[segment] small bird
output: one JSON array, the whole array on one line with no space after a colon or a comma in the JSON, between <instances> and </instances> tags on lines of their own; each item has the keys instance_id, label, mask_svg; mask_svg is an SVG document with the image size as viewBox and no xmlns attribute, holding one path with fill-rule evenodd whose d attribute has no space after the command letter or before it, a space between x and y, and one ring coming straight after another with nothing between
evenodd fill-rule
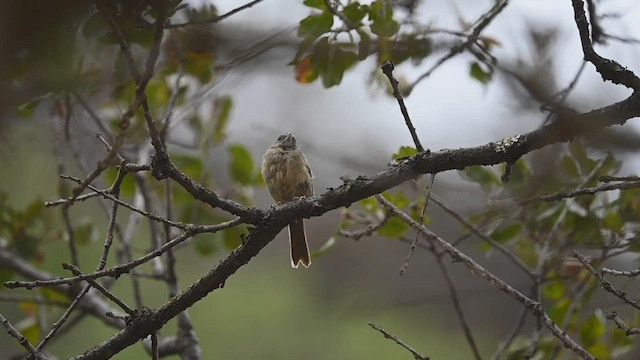
<instances>
[{"instance_id":1,"label":"small bird","mask_svg":"<svg viewBox=\"0 0 640 360\"><path fill-rule=\"evenodd\" d=\"M302 197L308 197L313 195L313 174L304 154L296 145L296 138L290 133L280 135L265 153L262 160L261 172L271 197L279 204L293 201ZM289 225L289 232L291 255L291 266L296 269L300 264L308 268L311 262L303 219L295 219Z\"/></svg>"}]
</instances>

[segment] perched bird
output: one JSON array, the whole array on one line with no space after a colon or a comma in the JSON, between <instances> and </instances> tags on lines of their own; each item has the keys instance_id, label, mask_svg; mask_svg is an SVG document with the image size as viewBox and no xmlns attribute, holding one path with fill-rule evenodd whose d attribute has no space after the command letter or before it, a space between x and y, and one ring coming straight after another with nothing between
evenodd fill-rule
<instances>
[{"instance_id":1,"label":"perched bird","mask_svg":"<svg viewBox=\"0 0 640 360\"><path fill-rule=\"evenodd\" d=\"M271 196L279 205L299 198L313 196L312 172L304 154L296 145L296 138L290 133L280 135L263 156L261 170L262 175ZM289 231L292 267L297 268L300 263L305 267L309 267L311 262L303 219L296 219L289 224Z\"/></svg>"}]
</instances>

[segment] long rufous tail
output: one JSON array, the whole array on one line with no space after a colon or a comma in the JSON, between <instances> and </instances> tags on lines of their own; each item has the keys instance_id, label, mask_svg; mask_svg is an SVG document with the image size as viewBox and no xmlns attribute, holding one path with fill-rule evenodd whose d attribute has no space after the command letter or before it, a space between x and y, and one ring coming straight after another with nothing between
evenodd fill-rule
<instances>
[{"instance_id":1,"label":"long rufous tail","mask_svg":"<svg viewBox=\"0 0 640 360\"><path fill-rule=\"evenodd\" d=\"M298 268L299 264L302 264L305 268L309 267L311 263L307 240L304 226L303 219L297 219L289 224L290 245L291 253L291 264L293 268Z\"/></svg>"}]
</instances>

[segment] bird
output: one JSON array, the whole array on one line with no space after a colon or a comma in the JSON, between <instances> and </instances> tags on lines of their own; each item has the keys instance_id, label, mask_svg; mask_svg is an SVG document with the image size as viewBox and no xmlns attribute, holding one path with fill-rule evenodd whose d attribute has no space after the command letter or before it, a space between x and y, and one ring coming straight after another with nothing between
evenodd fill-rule
<instances>
[{"instance_id":1,"label":"bird","mask_svg":"<svg viewBox=\"0 0 640 360\"><path fill-rule=\"evenodd\" d=\"M280 134L275 142L267 149L262 158L261 172L269 193L277 204L282 204L313 195L313 172L302 150L297 146L295 137L292 133ZM310 256L303 219L295 219L289 225L290 254L292 267L297 269L300 264L307 269L311 263Z\"/></svg>"}]
</instances>

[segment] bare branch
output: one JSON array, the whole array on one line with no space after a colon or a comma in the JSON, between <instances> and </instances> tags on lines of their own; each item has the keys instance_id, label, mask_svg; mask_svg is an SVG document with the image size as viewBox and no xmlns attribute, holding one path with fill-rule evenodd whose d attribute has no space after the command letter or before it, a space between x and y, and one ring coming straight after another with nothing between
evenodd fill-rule
<instances>
[{"instance_id":1,"label":"bare branch","mask_svg":"<svg viewBox=\"0 0 640 360\"><path fill-rule=\"evenodd\" d=\"M605 279L603 275L594 268L585 257L581 255L578 251L574 251L573 255L598 281L601 285L604 290L612 294L621 299L621 300L639 310L640 310L640 303L628 297L626 293L620 290L615 288L609 281Z\"/></svg>"},{"instance_id":2,"label":"bare branch","mask_svg":"<svg viewBox=\"0 0 640 360\"><path fill-rule=\"evenodd\" d=\"M20 344L22 346L31 354L33 358L40 360L46 360L45 356L29 342L27 338L22 335L0 312L0 321L7 331L9 335L15 338Z\"/></svg>"},{"instance_id":3,"label":"bare branch","mask_svg":"<svg viewBox=\"0 0 640 360\"><path fill-rule=\"evenodd\" d=\"M393 74L394 66L392 62L387 60L382 64L381 68L383 72L387 77L393 89L393 95L397 100L399 105L407 127L411 134L414 143L418 152L424 152L424 148L422 146L418 137L415 129L409 116L403 97L398 88L398 82L395 78Z\"/></svg>"},{"instance_id":4,"label":"bare branch","mask_svg":"<svg viewBox=\"0 0 640 360\"><path fill-rule=\"evenodd\" d=\"M604 58L595 52L590 38L589 25L584 8L584 1L580 0L572 0L574 12L574 17L579 33L585 60L589 61L595 66L597 71L601 74L603 80L608 80L614 83L623 85L636 91L640 91L640 79L631 71L627 69L614 60Z\"/></svg>"},{"instance_id":5,"label":"bare branch","mask_svg":"<svg viewBox=\"0 0 640 360\"><path fill-rule=\"evenodd\" d=\"M422 355L415 350L410 346L401 340L397 337L391 334L385 330L371 322L367 324L384 335L384 337L393 341L407 350L413 355L416 360L429 360L430 358Z\"/></svg>"},{"instance_id":6,"label":"bare branch","mask_svg":"<svg viewBox=\"0 0 640 360\"><path fill-rule=\"evenodd\" d=\"M619 329L624 330L627 336L632 335L636 335L640 334L640 328L632 328L627 325L622 318L621 318L617 315L616 311L611 310L606 313L606 317L614 322Z\"/></svg>"},{"instance_id":7,"label":"bare branch","mask_svg":"<svg viewBox=\"0 0 640 360\"><path fill-rule=\"evenodd\" d=\"M584 195L593 195L600 192L606 191L630 189L640 187L640 181L630 181L632 182L627 182L612 184L601 185L599 186L569 191L564 191L543 196L526 199L519 202L520 205L526 205L540 201L556 201L568 198L572 198Z\"/></svg>"}]
</instances>

